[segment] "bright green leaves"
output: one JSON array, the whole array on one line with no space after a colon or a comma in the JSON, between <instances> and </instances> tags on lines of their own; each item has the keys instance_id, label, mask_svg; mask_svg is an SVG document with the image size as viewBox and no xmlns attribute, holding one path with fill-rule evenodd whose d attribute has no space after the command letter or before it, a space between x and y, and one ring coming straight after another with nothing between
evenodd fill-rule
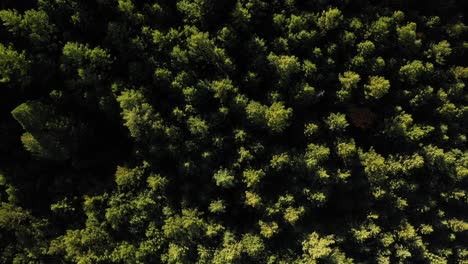
<instances>
[{"instance_id":1,"label":"bright green leaves","mask_svg":"<svg viewBox=\"0 0 468 264\"><path fill-rule=\"evenodd\" d=\"M371 184L377 184L382 181L386 179L387 177L386 173L385 158L380 155L381 154L376 153L374 149L370 149L367 153L359 153L361 161L361 163L364 167L364 171L368 178Z\"/></svg>"},{"instance_id":2,"label":"bright green leaves","mask_svg":"<svg viewBox=\"0 0 468 264\"><path fill-rule=\"evenodd\" d=\"M25 52L20 53L14 50L12 46L5 46L0 42L0 83L8 83L12 82L15 83L19 83L24 82L30 66L30 62L26 59Z\"/></svg>"},{"instance_id":3,"label":"bright green leaves","mask_svg":"<svg viewBox=\"0 0 468 264\"><path fill-rule=\"evenodd\" d=\"M325 120L325 122L330 130L333 132L344 132L349 125L344 114L340 113L331 113Z\"/></svg>"},{"instance_id":4,"label":"bright green leaves","mask_svg":"<svg viewBox=\"0 0 468 264\"><path fill-rule=\"evenodd\" d=\"M450 44L447 40L443 40L436 44L431 44L430 48L426 53L428 58L432 58L436 61L435 62L441 65L444 65L447 57L452 54L452 49Z\"/></svg>"},{"instance_id":5,"label":"bright green leaves","mask_svg":"<svg viewBox=\"0 0 468 264\"><path fill-rule=\"evenodd\" d=\"M251 101L246 107L246 111L248 120L257 125L264 126L268 127L273 133L280 133L286 129L289 125L292 114L292 108L286 108L282 102L277 102L273 103L269 108L255 101Z\"/></svg>"},{"instance_id":6,"label":"bright green leaves","mask_svg":"<svg viewBox=\"0 0 468 264\"><path fill-rule=\"evenodd\" d=\"M50 41L52 33L54 33L55 27L49 23L49 18L46 12L42 11L32 10L27 10L24 15L18 14L16 10L0 10L0 18L3 22L3 25L8 28L9 31L15 34L29 38L33 43L45 43Z\"/></svg>"},{"instance_id":7,"label":"bright green leaves","mask_svg":"<svg viewBox=\"0 0 468 264\"><path fill-rule=\"evenodd\" d=\"M232 63L230 59L225 55L225 50L216 46L214 40L210 38L208 32L196 32L191 35L187 38L187 42L188 54L191 60L195 62L202 63L206 63L214 66L218 69L228 70L232 67Z\"/></svg>"},{"instance_id":8,"label":"bright green leaves","mask_svg":"<svg viewBox=\"0 0 468 264\"><path fill-rule=\"evenodd\" d=\"M336 96L337 94L337 98L341 101L344 102L350 99L352 94L352 91L357 88L357 86L360 80L361 80L360 75L354 72L350 71L347 71L342 74L339 74L338 79L339 77L339 81L341 84L341 89L337 91Z\"/></svg>"},{"instance_id":9,"label":"bright green leaves","mask_svg":"<svg viewBox=\"0 0 468 264\"><path fill-rule=\"evenodd\" d=\"M222 200L216 200L212 202L211 202L209 206L209 210L212 214L213 213L217 214L225 212L226 208L225 202Z\"/></svg>"},{"instance_id":10,"label":"bright green leaves","mask_svg":"<svg viewBox=\"0 0 468 264\"><path fill-rule=\"evenodd\" d=\"M412 141L418 141L429 135L434 129L432 126L423 125L415 124L414 123L412 116L404 111L400 111L397 115L395 115L392 119L386 120L386 125L385 131L389 136L406 138Z\"/></svg>"},{"instance_id":11,"label":"bright green leaves","mask_svg":"<svg viewBox=\"0 0 468 264\"><path fill-rule=\"evenodd\" d=\"M280 55L279 56L272 53L268 54L268 59L275 69L279 77L282 81L287 83L287 82L291 80L291 78L301 70L301 66L297 57L294 56Z\"/></svg>"},{"instance_id":12,"label":"bright green leaves","mask_svg":"<svg viewBox=\"0 0 468 264\"><path fill-rule=\"evenodd\" d=\"M206 228L206 224L202 218L202 214L195 209L182 209L181 214L175 214L170 216L166 219L162 228L164 235L168 238L174 241L193 241L198 238L201 238L203 233Z\"/></svg>"},{"instance_id":13,"label":"bright green leaves","mask_svg":"<svg viewBox=\"0 0 468 264\"><path fill-rule=\"evenodd\" d=\"M118 186L122 188L129 189L136 188L140 184L144 174L144 172L143 168L137 168L131 169L124 167L118 166L115 175L115 180Z\"/></svg>"},{"instance_id":14,"label":"bright green leaves","mask_svg":"<svg viewBox=\"0 0 468 264\"><path fill-rule=\"evenodd\" d=\"M266 246L262 238L255 234L249 233L243 234L240 240L236 239L235 235L230 232L225 232L222 244L222 246L214 251L214 254L212 255L212 259L207 258L198 263L211 263L215 264L234 263L240 263L248 257L248 260L258 262L263 262L265 254Z\"/></svg>"},{"instance_id":15,"label":"bright green leaves","mask_svg":"<svg viewBox=\"0 0 468 264\"><path fill-rule=\"evenodd\" d=\"M122 110L121 114L125 122L124 124L129 130L131 136L137 140L147 140L152 137L163 132L163 122L158 113L154 113L154 109L146 100L141 91L135 90L127 90L117 97L117 101L118 101Z\"/></svg>"},{"instance_id":16,"label":"bright green leaves","mask_svg":"<svg viewBox=\"0 0 468 264\"><path fill-rule=\"evenodd\" d=\"M205 121L197 117L189 117L187 121L187 123L189 130L192 135L202 137L207 137L209 128L206 122L207 121Z\"/></svg>"},{"instance_id":17,"label":"bright green leaves","mask_svg":"<svg viewBox=\"0 0 468 264\"><path fill-rule=\"evenodd\" d=\"M258 102L254 101L250 101L246 108L247 119L251 122L257 125L260 125L265 124L265 116L267 109L267 107Z\"/></svg>"},{"instance_id":18,"label":"bright green leaves","mask_svg":"<svg viewBox=\"0 0 468 264\"><path fill-rule=\"evenodd\" d=\"M364 85L364 92L366 99L372 100L376 100L379 99L389 92L390 88L390 82L386 79L384 77L378 76L370 76L367 84Z\"/></svg>"},{"instance_id":19,"label":"bright green leaves","mask_svg":"<svg viewBox=\"0 0 468 264\"><path fill-rule=\"evenodd\" d=\"M445 151L437 146L429 145L424 148L424 156L425 160L429 166L430 170L436 172L442 172L450 176L454 180L458 182L468 177L468 168L467 170L468 157L467 153L456 149L449 151Z\"/></svg>"},{"instance_id":20,"label":"bright green leaves","mask_svg":"<svg viewBox=\"0 0 468 264\"><path fill-rule=\"evenodd\" d=\"M62 53L63 54L61 67L64 71L69 73L73 76L76 76L85 83L92 83L101 80L108 72L112 63L112 59L109 53L105 50L99 47L91 49L86 45L74 42L67 42L63 48Z\"/></svg>"},{"instance_id":21,"label":"bright green leaves","mask_svg":"<svg viewBox=\"0 0 468 264\"><path fill-rule=\"evenodd\" d=\"M323 145L312 144L312 143L307 146L307 148L306 152L304 156L306 164L308 168L314 169L323 162L327 160L330 154L330 149Z\"/></svg>"},{"instance_id":22,"label":"bright green leaves","mask_svg":"<svg viewBox=\"0 0 468 264\"><path fill-rule=\"evenodd\" d=\"M203 9L205 1L203 0L183 0L177 2L177 8L184 16L184 21L188 23L195 24L200 22L203 18Z\"/></svg>"},{"instance_id":23,"label":"bright green leaves","mask_svg":"<svg viewBox=\"0 0 468 264\"><path fill-rule=\"evenodd\" d=\"M147 182L148 186L151 190L156 192L163 191L165 187L166 187L168 183L168 179L158 174L152 174L154 175L150 175L147 179Z\"/></svg>"},{"instance_id":24,"label":"bright green leaves","mask_svg":"<svg viewBox=\"0 0 468 264\"><path fill-rule=\"evenodd\" d=\"M277 223L275 222L265 222L261 220L258 222L260 229L260 234L266 238L270 238L274 236L275 234L279 232L279 227Z\"/></svg>"},{"instance_id":25,"label":"bright green leaves","mask_svg":"<svg viewBox=\"0 0 468 264\"><path fill-rule=\"evenodd\" d=\"M319 28L323 31L329 31L335 29L339 27L343 18L342 12L339 9L335 8L331 8L327 10L322 12L320 17L318 19L317 24Z\"/></svg>"},{"instance_id":26,"label":"bright green leaves","mask_svg":"<svg viewBox=\"0 0 468 264\"><path fill-rule=\"evenodd\" d=\"M274 102L268 109L265 114L265 118L267 119L267 126L275 133L279 133L286 129L289 125L292 114L292 109L290 108L285 108L285 107L282 102Z\"/></svg>"},{"instance_id":27,"label":"bright green leaves","mask_svg":"<svg viewBox=\"0 0 468 264\"><path fill-rule=\"evenodd\" d=\"M303 216L305 212L305 208L303 207L295 208L290 206L285 209L283 217L286 222L292 225L293 225Z\"/></svg>"},{"instance_id":28,"label":"bright green leaves","mask_svg":"<svg viewBox=\"0 0 468 264\"><path fill-rule=\"evenodd\" d=\"M212 82L210 86L210 90L214 92L214 97L221 100L221 101L225 101L231 96L235 95L237 92L237 88L235 87L230 79L224 79L220 80L216 80Z\"/></svg>"},{"instance_id":29,"label":"bright green leaves","mask_svg":"<svg viewBox=\"0 0 468 264\"><path fill-rule=\"evenodd\" d=\"M244 252L249 256L251 257L255 257L259 256L264 253L265 247L264 243L262 238L257 235L252 234L248 233L249 234L244 234L241 240L242 247Z\"/></svg>"},{"instance_id":30,"label":"bright green leaves","mask_svg":"<svg viewBox=\"0 0 468 264\"><path fill-rule=\"evenodd\" d=\"M317 259L326 256L330 254L332 250L329 246L335 244L335 241L333 240L333 236L329 236L322 238L315 232L311 234L306 238L308 239L303 242L303 251L312 259Z\"/></svg>"},{"instance_id":31,"label":"bright green leaves","mask_svg":"<svg viewBox=\"0 0 468 264\"><path fill-rule=\"evenodd\" d=\"M303 255L300 263L321 263L322 261L326 263L337 263L350 264L354 263L353 259L349 258L336 246L334 246L336 243L334 235L330 235L322 237L316 232L312 232L302 243L302 247Z\"/></svg>"},{"instance_id":32,"label":"bright green leaves","mask_svg":"<svg viewBox=\"0 0 468 264\"><path fill-rule=\"evenodd\" d=\"M280 170L284 168L290 164L291 159L288 153L280 153L282 154L273 155L270 161L270 167L276 170Z\"/></svg>"},{"instance_id":33,"label":"bright green leaves","mask_svg":"<svg viewBox=\"0 0 468 264\"><path fill-rule=\"evenodd\" d=\"M2 21L4 26L8 28L10 32L15 33L20 33L22 20L22 15L20 14L15 10L0 10L0 18Z\"/></svg>"},{"instance_id":34,"label":"bright green leaves","mask_svg":"<svg viewBox=\"0 0 468 264\"><path fill-rule=\"evenodd\" d=\"M244 182L248 188L253 187L259 184L262 178L265 177L265 173L262 169L256 170L250 169L248 169L243 172L243 180Z\"/></svg>"},{"instance_id":35,"label":"bright green leaves","mask_svg":"<svg viewBox=\"0 0 468 264\"><path fill-rule=\"evenodd\" d=\"M407 82L411 84L414 84L420 81L424 77L433 72L434 68L433 64L429 63L422 64L424 63L418 60L415 60L401 67L399 71L399 74L402 80Z\"/></svg>"},{"instance_id":36,"label":"bright green leaves","mask_svg":"<svg viewBox=\"0 0 468 264\"><path fill-rule=\"evenodd\" d=\"M214 41L209 38L209 34L206 32L197 32L189 37L187 41L188 48L188 52L190 56L197 60L205 60L212 61L215 57L215 48Z\"/></svg>"},{"instance_id":37,"label":"bright green leaves","mask_svg":"<svg viewBox=\"0 0 468 264\"><path fill-rule=\"evenodd\" d=\"M259 194L256 193L251 191L245 191L245 205L255 208L259 208L262 204L262 199Z\"/></svg>"},{"instance_id":38,"label":"bright green leaves","mask_svg":"<svg viewBox=\"0 0 468 264\"><path fill-rule=\"evenodd\" d=\"M311 137L315 135L318 131L319 130L319 126L317 124L313 123L306 123L304 127L304 135L307 137Z\"/></svg>"},{"instance_id":39,"label":"bright green leaves","mask_svg":"<svg viewBox=\"0 0 468 264\"><path fill-rule=\"evenodd\" d=\"M339 157L343 159L345 161L351 161L357 152L355 141L352 139L348 141L339 141L336 145L336 151Z\"/></svg>"},{"instance_id":40,"label":"bright green leaves","mask_svg":"<svg viewBox=\"0 0 468 264\"><path fill-rule=\"evenodd\" d=\"M366 33L366 37L370 38L372 40L376 43L381 43L387 40L391 30L391 26L392 18L383 16L381 16L375 21L371 24L367 32Z\"/></svg>"},{"instance_id":41,"label":"bright green leaves","mask_svg":"<svg viewBox=\"0 0 468 264\"><path fill-rule=\"evenodd\" d=\"M363 225L358 229L352 229L352 232L355 240L360 243L364 243L365 241L378 236L381 231L381 228L374 223L370 222Z\"/></svg>"},{"instance_id":42,"label":"bright green leaves","mask_svg":"<svg viewBox=\"0 0 468 264\"><path fill-rule=\"evenodd\" d=\"M86 53L88 50L86 46L85 45L73 42L68 42L63 48L64 62L67 64L71 66L81 66L84 62L85 56L86 58Z\"/></svg>"},{"instance_id":43,"label":"bright green leaves","mask_svg":"<svg viewBox=\"0 0 468 264\"><path fill-rule=\"evenodd\" d=\"M133 5L132 0L118 0L118 9L122 12L127 13L129 14L133 12L135 8L134 3Z\"/></svg>"},{"instance_id":44,"label":"bright green leaves","mask_svg":"<svg viewBox=\"0 0 468 264\"><path fill-rule=\"evenodd\" d=\"M374 53L375 49L375 44L372 42L368 40L366 40L366 41L358 43L357 46L357 50L358 54L364 57L368 57Z\"/></svg>"},{"instance_id":45,"label":"bright green leaves","mask_svg":"<svg viewBox=\"0 0 468 264\"><path fill-rule=\"evenodd\" d=\"M416 23L412 22L411 22L406 25L398 28L397 27L398 40L401 45L407 48L411 48L418 47L421 45L421 40L418 40L416 34Z\"/></svg>"},{"instance_id":46,"label":"bright green leaves","mask_svg":"<svg viewBox=\"0 0 468 264\"><path fill-rule=\"evenodd\" d=\"M214 173L213 178L217 186L224 188L229 188L234 186L235 182L235 178L232 171L231 171L227 169L220 169Z\"/></svg>"}]
</instances>

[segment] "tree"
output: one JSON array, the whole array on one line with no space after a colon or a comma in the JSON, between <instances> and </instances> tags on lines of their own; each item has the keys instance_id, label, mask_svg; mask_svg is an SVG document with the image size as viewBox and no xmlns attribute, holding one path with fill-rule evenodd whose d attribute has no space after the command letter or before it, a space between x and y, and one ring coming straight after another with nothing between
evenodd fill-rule
<instances>
[{"instance_id":1,"label":"tree","mask_svg":"<svg viewBox=\"0 0 468 264\"><path fill-rule=\"evenodd\" d=\"M232 176L232 172L227 169L219 169L213 176L217 186L225 188L228 188L234 186L235 182L235 179L233 175Z\"/></svg>"},{"instance_id":2,"label":"tree","mask_svg":"<svg viewBox=\"0 0 468 264\"><path fill-rule=\"evenodd\" d=\"M207 136L209 128L206 122L203 120L197 117L189 117L188 121L187 119L187 123L190 133L191 133L196 136L204 137Z\"/></svg>"},{"instance_id":3,"label":"tree","mask_svg":"<svg viewBox=\"0 0 468 264\"><path fill-rule=\"evenodd\" d=\"M307 148L306 152L304 156L307 167L312 168L316 168L319 164L328 159L330 152L329 148L325 146L311 143L307 147Z\"/></svg>"},{"instance_id":4,"label":"tree","mask_svg":"<svg viewBox=\"0 0 468 264\"><path fill-rule=\"evenodd\" d=\"M269 109L267 107L255 101L251 101L246 107L246 111L248 120L257 125L262 125L266 123L265 117L267 109Z\"/></svg>"},{"instance_id":5,"label":"tree","mask_svg":"<svg viewBox=\"0 0 468 264\"><path fill-rule=\"evenodd\" d=\"M317 23L320 29L324 31L329 31L335 29L339 27L342 20L343 20L343 16L341 11L339 9L335 8L331 8L327 10L322 12L320 17L318 19Z\"/></svg>"},{"instance_id":6,"label":"tree","mask_svg":"<svg viewBox=\"0 0 468 264\"><path fill-rule=\"evenodd\" d=\"M340 113L332 113L326 118L325 122L328 126L329 130L333 131L334 132L343 132L349 125L344 114Z\"/></svg>"},{"instance_id":7,"label":"tree","mask_svg":"<svg viewBox=\"0 0 468 264\"><path fill-rule=\"evenodd\" d=\"M51 107L36 101L29 101L31 102L24 103L15 108L11 113L15 119L19 122L26 131L21 137L21 140L26 150L32 153L36 158L55 160L65 160L70 157L72 149L71 142L67 140L66 135L68 132L71 125L69 119L65 117L57 115Z\"/></svg>"},{"instance_id":8,"label":"tree","mask_svg":"<svg viewBox=\"0 0 468 264\"><path fill-rule=\"evenodd\" d=\"M387 178L386 172L385 159L372 148L367 152L359 152L359 156L361 161L361 163L364 167L364 171L366 174L371 184L378 184Z\"/></svg>"},{"instance_id":9,"label":"tree","mask_svg":"<svg viewBox=\"0 0 468 264\"><path fill-rule=\"evenodd\" d=\"M368 40L367 41L361 42L357 44L357 50L358 54L364 57L368 57L373 54L375 50L375 46L374 43Z\"/></svg>"},{"instance_id":10,"label":"tree","mask_svg":"<svg viewBox=\"0 0 468 264\"><path fill-rule=\"evenodd\" d=\"M398 28L397 27L398 41L403 47L412 48L421 46L421 40L417 39L416 32L416 27L417 27L416 23L412 22L411 22L406 25Z\"/></svg>"},{"instance_id":11,"label":"tree","mask_svg":"<svg viewBox=\"0 0 468 264\"><path fill-rule=\"evenodd\" d=\"M261 179L266 176L262 169L257 170L249 169L248 169L244 171L243 174L244 179L243 180L245 184L246 182L247 187L253 187L260 183Z\"/></svg>"},{"instance_id":12,"label":"tree","mask_svg":"<svg viewBox=\"0 0 468 264\"><path fill-rule=\"evenodd\" d=\"M431 44L430 48L426 53L428 58L434 58L435 62L442 65L445 64L445 58L450 55L451 55L452 51L450 44L447 40L443 40L437 44Z\"/></svg>"},{"instance_id":13,"label":"tree","mask_svg":"<svg viewBox=\"0 0 468 264\"><path fill-rule=\"evenodd\" d=\"M294 76L300 72L301 68L301 66L297 57L293 56L281 55L279 56L272 53L268 54L268 59L276 71L277 74L280 79L283 83L285 85L289 83Z\"/></svg>"},{"instance_id":14,"label":"tree","mask_svg":"<svg viewBox=\"0 0 468 264\"><path fill-rule=\"evenodd\" d=\"M302 242L302 249L304 253L304 259L315 260L329 256L333 251L330 246L335 244L334 238L333 234L322 238L318 233L314 232L307 237L307 239Z\"/></svg>"},{"instance_id":15,"label":"tree","mask_svg":"<svg viewBox=\"0 0 468 264\"><path fill-rule=\"evenodd\" d=\"M32 10L24 11L24 15L19 14L16 10L0 10L0 18L3 22L4 26L13 34L29 38L32 43L39 44L43 44L49 42L55 30L55 26L49 23L49 18L47 13L42 10Z\"/></svg>"},{"instance_id":16,"label":"tree","mask_svg":"<svg viewBox=\"0 0 468 264\"><path fill-rule=\"evenodd\" d=\"M336 95L337 95L338 99L343 102L348 100L351 98L352 92L355 88L356 89L359 82L361 80L360 75L354 72L350 71L346 71L338 76L339 80L341 84L341 89L337 91Z\"/></svg>"},{"instance_id":17,"label":"tree","mask_svg":"<svg viewBox=\"0 0 468 264\"><path fill-rule=\"evenodd\" d=\"M0 83L8 83L12 82L27 83L27 75L30 66L30 62L26 59L25 52L18 53L12 46L5 47L1 42L0 45Z\"/></svg>"},{"instance_id":18,"label":"tree","mask_svg":"<svg viewBox=\"0 0 468 264\"><path fill-rule=\"evenodd\" d=\"M390 88L390 82L386 79L384 77L378 76L370 76L369 79L368 84L364 84L364 92L366 99L375 100L379 99L389 92Z\"/></svg>"},{"instance_id":19,"label":"tree","mask_svg":"<svg viewBox=\"0 0 468 264\"><path fill-rule=\"evenodd\" d=\"M246 107L247 117L250 121L259 126L265 126L269 128L273 133L281 133L289 124L289 120L292 115L292 108L286 108L282 102L277 102L273 103L270 107L265 106L255 101L251 101Z\"/></svg>"},{"instance_id":20,"label":"tree","mask_svg":"<svg viewBox=\"0 0 468 264\"><path fill-rule=\"evenodd\" d=\"M150 104L146 102L144 95L139 90L126 90L117 97L117 102L119 102L122 112L121 114L125 122L124 124L129 130L131 136L137 140L141 140L146 141L159 134L163 134L163 122L158 113L154 113L154 110Z\"/></svg>"},{"instance_id":21,"label":"tree","mask_svg":"<svg viewBox=\"0 0 468 264\"><path fill-rule=\"evenodd\" d=\"M401 67L399 71L399 74L402 80L405 81L409 82L410 84L414 84L418 82L423 77L424 77L432 72L434 68L434 66L430 63L423 64L420 60L415 60Z\"/></svg>"},{"instance_id":22,"label":"tree","mask_svg":"<svg viewBox=\"0 0 468 264\"><path fill-rule=\"evenodd\" d=\"M292 113L294 111L290 108L285 108L284 104L281 102L275 102L267 109L265 113L265 117L267 121L267 125L271 130L271 131L275 133L279 133L285 130L289 124Z\"/></svg>"}]
</instances>

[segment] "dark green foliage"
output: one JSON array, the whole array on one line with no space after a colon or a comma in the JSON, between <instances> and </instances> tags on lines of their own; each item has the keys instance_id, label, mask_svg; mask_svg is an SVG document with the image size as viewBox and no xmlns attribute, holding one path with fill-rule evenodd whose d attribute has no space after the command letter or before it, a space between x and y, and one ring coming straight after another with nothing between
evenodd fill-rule
<instances>
[{"instance_id":1,"label":"dark green foliage","mask_svg":"<svg viewBox=\"0 0 468 264\"><path fill-rule=\"evenodd\" d=\"M166 0L156 1L118 0L81 1L77 0L5 1L0 1L0 147L0 263L8 263L370 263L466 263L468 259L468 174L467 129L468 29L463 11L468 9L466 1L367 1Z\"/></svg>"}]
</instances>

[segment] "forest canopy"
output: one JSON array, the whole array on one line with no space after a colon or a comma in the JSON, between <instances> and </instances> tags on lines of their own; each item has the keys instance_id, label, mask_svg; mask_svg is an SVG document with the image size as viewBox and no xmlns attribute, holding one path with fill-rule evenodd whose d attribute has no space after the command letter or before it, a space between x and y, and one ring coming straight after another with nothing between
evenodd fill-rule
<instances>
[{"instance_id":1,"label":"forest canopy","mask_svg":"<svg viewBox=\"0 0 468 264\"><path fill-rule=\"evenodd\" d=\"M48 0L26 1L4 0L0 1L0 239L0 263L284 263L437 263L468 263L468 95L466 85L468 77L468 26L464 13L468 8L468 1L364 0L225 0L141 0Z\"/></svg>"}]
</instances>

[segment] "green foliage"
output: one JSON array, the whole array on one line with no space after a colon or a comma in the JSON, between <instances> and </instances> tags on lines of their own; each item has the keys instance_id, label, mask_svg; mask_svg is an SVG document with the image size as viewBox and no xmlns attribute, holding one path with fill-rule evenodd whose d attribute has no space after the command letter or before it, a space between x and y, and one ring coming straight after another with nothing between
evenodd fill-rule
<instances>
[{"instance_id":1,"label":"green foliage","mask_svg":"<svg viewBox=\"0 0 468 264\"><path fill-rule=\"evenodd\" d=\"M352 91L356 89L358 84L361 79L359 75L360 74L358 74L354 72L348 71L341 74L339 76L339 81L341 84L341 89L337 91L337 98L341 101L345 101L349 100L352 94Z\"/></svg>"},{"instance_id":2,"label":"green foliage","mask_svg":"<svg viewBox=\"0 0 468 264\"><path fill-rule=\"evenodd\" d=\"M198 0L157 1L115 0L83 1L72 0L8 1L0 1L0 84L3 88L0 109L0 263L298 263L464 263L468 260L466 211L468 202L467 106L466 83L468 72L465 59L468 45L463 11L467 9L464 0L439 1L429 0L421 4L416 1L276 1L254 0L230 1Z\"/></svg>"},{"instance_id":3,"label":"green foliage","mask_svg":"<svg viewBox=\"0 0 468 264\"><path fill-rule=\"evenodd\" d=\"M197 136L203 137L207 135L209 127L207 125L205 121L197 117L190 117L187 121L187 123L190 133Z\"/></svg>"},{"instance_id":4,"label":"green foliage","mask_svg":"<svg viewBox=\"0 0 468 264\"><path fill-rule=\"evenodd\" d=\"M27 74L29 69L29 61L26 59L25 52L19 53L10 46L7 47L0 43L0 83L4 83L15 82L23 78L27 78Z\"/></svg>"},{"instance_id":5,"label":"green foliage","mask_svg":"<svg viewBox=\"0 0 468 264\"><path fill-rule=\"evenodd\" d=\"M283 80L287 81L289 80L296 74L301 70L301 66L297 58L298 57L292 56L282 55L278 56L272 53L268 54L268 59L275 69L278 75Z\"/></svg>"},{"instance_id":6,"label":"green foliage","mask_svg":"<svg viewBox=\"0 0 468 264\"><path fill-rule=\"evenodd\" d=\"M71 147L68 143L66 137L70 124L70 120L61 116L57 116L54 110L50 107L39 102L31 101L30 102L24 103L15 108L11 113L26 131L21 137L21 140L26 150L33 154L36 157L41 159L60 160L67 160L70 156Z\"/></svg>"},{"instance_id":7,"label":"green foliage","mask_svg":"<svg viewBox=\"0 0 468 264\"><path fill-rule=\"evenodd\" d=\"M322 12L321 15L318 19L317 23L320 29L327 31L332 30L339 27L342 20L343 20L343 16L341 11L339 9L335 8L331 8L327 10Z\"/></svg>"},{"instance_id":8,"label":"green foliage","mask_svg":"<svg viewBox=\"0 0 468 264\"><path fill-rule=\"evenodd\" d=\"M213 178L215 181L216 185L220 187L227 188L234 186L235 182L235 178L232 174L232 172L227 169L220 169L214 173Z\"/></svg>"},{"instance_id":9,"label":"green foliage","mask_svg":"<svg viewBox=\"0 0 468 264\"><path fill-rule=\"evenodd\" d=\"M247 187L253 187L260 183L261 180L264 176L265 178L265 173L260 169L258 170L248 169L243 172L243 180Z\"/></svg>"},{"instance_id":10,"label":"green foliage","mask_svg":"<svg viewBox=\"0 0 468 264\"><path fill-rule=\"evenodd\" d=\"M124 124L128 129L133 138L143 140L150 137L156 133L160 133L163 127L162 121L157 113L155 113L151 105L147 103L144 96L140 91L134 90L123 91L117 98L117 102L119 102L122 112L122 117L125 122Z\"/></svg>"},{"instance_id":11,"label":"green foliage","mask_svg":"<svg viewBox=\"0 0 468 264\"><path fill-rule=\"evenodd\" d=\"M326 257L332 253L332 249L330 246L336 243L332 235L323 237L323 239L318 233L314 232L307 236L307 239L302 242L302 249L304 253L304 258L311 260L315 260Z\"/></svg>"},{"instance_id":12,"label":"green foliage","mask_svg":"<svg viewBox=\"0 0 468 264\"><path fill-rule=\"evenodd\" d=\"M285 168L290 162L290 155L289 157L288 153L280 153L282 154L274 155L273 155L270 161L270 165L273 169L280 170L283 168Z\"/></svg>"},{"instance_id":13,"label":"green foliage","mask_svg":"<svg viewBox=\"0 0 468 264\"><path fill-rule=\"evenodd\" d=\"M308 136L309 137L314 135L318 130L318 125L313 123L309 123L305 125L304 131L304 135Z\"/></svg>"},{"instance_id":14,"label":"green foliage","mask_svg":"<svg viewBox=\"0 0 468 264\"><path fill-rule=\"evenodd\" d=\"M29 38L31 42L36 44L40 43L44 43L50 40L55 30L55 27L49 23L49 16L45 11L41 10L29 10L25 11L23 15L19 14L16 10L0 10L0 20L2 20L4 26L11 32L15 34Z\"/></svg>"},{"instance_id":15,"label":"green foliage","mask_svg":"<svg viewBox=\"0 0 468 264\"><path fill-rule=\"evenodd\" d=\"M397 29L398 37L398 41L405 47L411 48L416 47L421 45L421 40L417 39L416 32L416 27L417 27L416 23L412 22L411 22L406 25L398 28Z\"/></svg>"},{"instance_id":16,"label":"green foliage","mask_svg":"<svg viewBox=\"0 0 468 264\"><path fill-rule=\"evenodd\" d=\"M291 108L285 108L284 104L281 102L275 102L267 109L265 113L265 117L267 121L267 126L275 133L279 133L285 130L288 126L293 112Z\"/></svg>"},{"instance_id":17,"label":"green foliage","mask_svg":"<svg viewBox=\"0 0 468 264\"><path fill-rule=\"evenodd\" d=\"M390 82L386 79L384 77L378 76L370 76L369 79L368 83L364 85L364 92L366 99L375 99L373 100L379 99L389 92L390 88Z\"/></svg>"},{"instance_id":18,"label":"green foliage","mask_svg":"<svg viewBox=\"0 0 468 264\"><path fill-rule=\"evenodd\" d=\"M450 55L451 55L452 51L450 44L447 40L443 40L437 44L431 44L431 45L430 49L426 52L428 58L434 58L435 62L439 64L445 64L445 58Z\"/></svg>"},{"instance_id":19,"label":"green foliage","mask_svg":"<svg viewBox=\"0 0 468 264\"><path fill-rule=\"evenodd\" d=\"M266 238L270 238L276 234L279 230L278 231L279 227L278 224L275 222L265 222L261 220L258 223L260 227L260 234Z\"/></svg>"},{"instance_id":20,"label":"green foliage","mask_svg":"<svg viewBox=\"0 0 468 264\"><path fill-rule=\"evenodd\" d=\"M385 158L380 155L381 154L376 153L374 149L370 149L369 152L359 153L362 166L363 164L365 174L366 174L371 184L377 183L386 179L387 177L386 173Z\"/></svg>"},{"instance_id":21,"label":"green foliage","mask_svg":"<svg viewBox=\"0 0 468 264\"><path fill-rule=\"evenodd\" d=\"M289 124L289 120L292 115L292 108L286 108L282 102L277 102L273 103L270 107L265 106L255 101L251 101L246 108L247 118L253 123L257 125L264 126L268 127L273 133L281 133Z\"/></svg>"},{"instance_id":22,"label":"green foliage","mask_svg":"<svg viewBox=\"0 0 468 264\"><path fill-rule=\"evenodd\" d=\"M343 132L349 125L344 114L340 113L332 113L326 118L325 122L327 125L329 130L333 131L334 132Z\"/></svg>"},{"instance_id":23,"label":"green foliage","mask_svg":"<svg viewBox=\"0 0 468 264\"><path fill-rule=\"evenodd\" d=\"M423 64L420 60L415 60L401 67L399 73L401 78L405 81L409 82L410 84L414 84L421 80L420 79L433 71L433 65L430 63Z\"/></svg>"},{"instance_id":24,"label":"green foliage","mask_svg":"<svg viewBox=\"0 0 468 264\"><path fill-rule=\"evenodd\" d=\"M217 200L210 203L210 204L209 208L210 212L215 213L221 213L225 212L226 208L226 207L223 201L221 200Z\"/></svg>"},{"instance_id":25,"label":"green foliage","mask_svg":"<svg viewBox=\"0 0 468 264\"><path fill-rule=\"evenodd\" d=\"M116 176L116 182L119 187L126 188L133 188L137 187L143 176L143 172L141 168L130 169L123 167L118 166L117 168L115 178Z\"/></svg>"},{"instance_id":26,"label":"green foliage","mask_svg":"<svg viewBox=\"0 0 468 264\"><path fill-rule=\"evenodd\" d=\"M312 168L317 168L315 167L324 161L327 160L330 154L330 150L328 147L311 143L307 147L307 148L306 152L304 156L307 167Z\"/></svg>"}]
</instances>

